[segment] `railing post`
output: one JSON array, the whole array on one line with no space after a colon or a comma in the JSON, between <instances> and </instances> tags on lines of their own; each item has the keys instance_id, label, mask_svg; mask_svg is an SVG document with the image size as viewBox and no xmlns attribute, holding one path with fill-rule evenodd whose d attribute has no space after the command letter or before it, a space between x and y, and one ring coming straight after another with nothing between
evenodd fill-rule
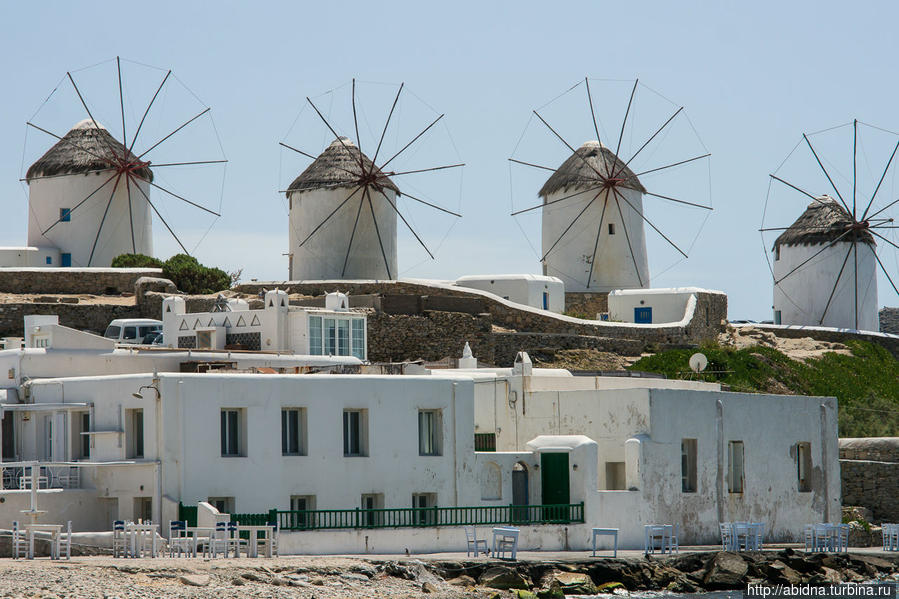
<instances>
[{"instance_id":1,"label":"railing post","mask_svg":"<svg viewBox=\"0 0 899 599\"><path fill-rule=\"evenodd\" d=\"M440 525L439 520L439 513L437 505L435 505L433 509L434 509L434 522L433 526L438 526Z\"/></svg>"},{"instance_id":2,"label":"railing post","mask_svg":"<svg viewBox=\"0 0 899 599\"><path fill-rule=\"evenodd\" d=\"M278 510L275 508L269 510L268 515L269 513L269 522L273 522L279 528L281 528L280 523L278 517Z\"/></svg>"},{"instance_id":3,"label":"railing post","mask_svg":"<svg viewBox=\"0 0 899 599\"><path fill-rule=\"evenodd\" d=\"M355 528L360 528L360 508L356 506L355 511Z\"/></svg>"}]
</instances>

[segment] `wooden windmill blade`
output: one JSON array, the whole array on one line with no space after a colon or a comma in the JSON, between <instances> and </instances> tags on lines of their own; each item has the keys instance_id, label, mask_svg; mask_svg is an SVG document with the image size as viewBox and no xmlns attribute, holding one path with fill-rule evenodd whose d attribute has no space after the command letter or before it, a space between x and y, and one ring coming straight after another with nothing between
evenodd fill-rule
<instances>
[{"instance_id":1,"label":"wooden windmill blade","mask_svg":"<svg viewBox=\"0 0 899 599\"><path fill-rule=\"evenodd\" d=\"M899 134L855 120L849 123L803 135L794 149L771 176L760 232L773 281L775 320L785 324L806 324L877 330L878 273L882 273L893 292L899 295L895 273L891 273L881 254L899 249L899 245L889 238L896 228L891 213L898 200L891 200L883 186L894 171L896 152L899 147ZM860 153L864 152L866 165L870 163L872 149L882 156L883 169L860 171ZM791 225L783 226L783 218L789 218L787 207L794 210L799 200L807 203L805 210ZM766 241L766 235L777 235L772 244ZM824 190L828 193L816 193L811 190Z\"/></svg>"},{"instance_id":2,"label":"wooden windmill blade","mask_svg":"<svg viewBox=\"0 0 899 599\"><path fill-rule=\"evenodd\" d=\"M343 92L340 103L348 113L343 121L332 114L337 89L327 93L329 109L323 108L324 102L307 97L304 109L309 118L296 137L306 137L297 143L284 140L280 144L283 148L312 161L283 191L289 201L290 279L348 278L353 279L395 279L398 275L397 229L406 230L432 261L435 253L409 214L410 203L434 212L458 218L461 214L429 199L417 190L406 186L410 177L461 169L465 165L458 161L433 165L422 159L410 166L399 166L406 155L414 154L421 142L434 132L435 126L443 120L443 113L419 122L416 129L401 134L396 125L398 108L406 86L400 84L392 97L381 127L373 131L366 119L369 135L360 134L364 110L357 97L357 82L354 78ZM317 132L328 145L318 155L308 151Z\"/></svg>"},{"instance_id":3,"label":"wooden windmill blade","mask_svg":"<svg viewBox=\"0 0 899 599\"><path fill-rule=\"evenodd\" d=\"M27 123L28 128L57 140L22 176L29 185L30 218L29 244L39 246L55 245L76 266L107 265L118 254L135 253L153 254L152 217L159 219L184 253L191 253L175 229L194 223L194 215L187 216L188 223L175 223L170 209L161 209L168 201L150 198L153 188L167 199L217 219L220 215L222 192L217 199L219 205L211 208L212 200L199 201L193 193L187 193L171 183L173 173L186 169L223 168L227 161L216 133L203 148L196 147L197 129L215 132L210 110L170 71L117 58L67 74ZM75 116L84 119L63 136L53 130ZM180 94L199 106L196 110L176 105L174 98ZM100 123L102 119L119 127L118 138ZM115 83L115 98L104 93L111 77ZM165 73L148 84L147 69ZM188 153L199 151L206 153L193 160ZM165 95L167 107L162 109L157 100ZM137 90L129 93L129 81ZM70 92L68 96L60 92L60 87ZM141 84L147 93L140 93Z\"/></svg>"},{"instance_id":4,"label":"wooden windmill blade","mask_svg":"<svg viewBox=\"0 0 899 599\"><path fill-rule=\"evenodd\" d=\"M679 256L685 259L698 234L686 243L676 240L668 229L672 226L643 209L644 199L654 202L674 207L711 211L710 190L706 201L669 192L658 177L688 166L708 162L710 154L696 137L700 151L691 154L686 147L678 149L678 153L660 157L657 150L679 122L688 122L682 107L674 106L648 129L634 134L633 120L649 121L640 112L636 100L643 88L639 81L629 81L621 110L620 126L603 131L602 121L612 122L612 110L606 102L597 102L595 80L585 79L535 111L509 161L514 173L530 169L552 173L537 192L540 202L526 207L515 207L517 190L513 189L513 217L541 212L542 248L538 255L545 274L558 276L565 281L567 292L599 292L619 288L648 287L650 283L645 227ZM533 126L543 132L543 148L555 148L555 156L544 149L525 149L523 143ZM583 95L574 99L553 117L548 114L552 106L564 97L583 91ZM571 103L586 107L579 111ZM534 156L542 152L543 160Z\"/></svg>"}]
</instances>

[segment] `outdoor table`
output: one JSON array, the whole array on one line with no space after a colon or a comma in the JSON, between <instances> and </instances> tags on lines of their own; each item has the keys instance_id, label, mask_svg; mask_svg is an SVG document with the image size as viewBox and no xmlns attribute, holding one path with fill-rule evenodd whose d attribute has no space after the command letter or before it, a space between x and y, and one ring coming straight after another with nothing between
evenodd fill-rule
<instances>
[{"instance_id":1,"label":"outdoor table","mask_svg":"<svg viewBox=\"0 0 899 599\"><path fill-rule=\"evenodd\" d=\"M205 539L211 543L211 539L215 532L215 527L205 527L197 526L195 527L186 527L185 529L188 535L190 535L193 539L192 553L195 558L198 554L198 547L200 539Z\"/></svg>"},{"instance_id":2,"label":"outdoor table","mask_svg":"<svg viewBox=\"0 0 899 599\"><path fill-rule=\"evenodd\" d=\"M126 523L125 527L126 533L131 550L131 557L143 557L146 537L149 535L151 541L150 546L150 557L157 557L157 535L159 524L141 523Z\"/></svg>"},{"instance_id":3,"label":"outdoor table","mask_svg":"<svg viewBox=\"0 0 899 599\"><path fill-rule=\"evenodd\" d=\"M249 531L249 541L247 547L247 553L248 557L258 557L258 551L257 542L258 536L258 532L262 531L265 532L265 557L272 557L272 537L274 533L275 527L267 525L237 525L237 531Z\"/></svg>"},{"instance_id":4,"label":"outdoor table","mask_svg":"<svg viewBox=\"0 0 899 599\"><path fill-rule=\"evenodd\" d=\"M512 559L516 559L518 540L520 529L512 527L495 527L492 529L493 535L493 554L497 556L497 548L498 546L503 548L510 545L512 554Z\"/></svg>"},{"instance_id":5,"label":"outdoor table","mask_svg":"<svg viewBox=\"0 0 899 599\"><path fill-rule=\"evenodd\" d=\"M605 535L606 536L613 536L614 542L613 557L617 557L618 538L619 528L592 528L592 547L593 551L592 556L596 557L596 540L597 536Z\"/></svg>"},{"instance_id":6,"label":"outdoor table","mask_svg":"<svg viewBox=\"0 0 899 599\"><path fill-rule=\"evenodd\" d=\"M655 552L656 539L659 541L659 549L661 553L671 553L671 538L673 534L673 525L653 525L644 525L644 551L646 554Z\"/></svg>"},{"instance_id":7,"label":"outdoor table","mask_svg":"<svg viewBox=\"0 0 899 599\"><path fill-rule=\"evenodd\" d=\"M46 532L50 534L50 559L58 559L58 539L63 527L61 524L27 524L23 527L27 530L28 536L28 559L34 559L35 532Z\"/></svg>"}]
</instances>

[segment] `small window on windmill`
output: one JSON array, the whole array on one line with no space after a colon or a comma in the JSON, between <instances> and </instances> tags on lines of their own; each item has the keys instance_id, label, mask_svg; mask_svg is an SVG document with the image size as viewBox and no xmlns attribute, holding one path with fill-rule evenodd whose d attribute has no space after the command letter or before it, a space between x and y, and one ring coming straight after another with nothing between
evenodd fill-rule
<instances>
[{"instance_id":1,"label":"small window on windmill","mask_svg":"<svg viewBox=\"0 0 899 599\"><path fill-rule=\"evenodd\" d=\"M809 442L801 442L797 444L797 466L798 492L809 492L812 490L811 485L811 473L812 467L811 450L811 446Z\"/></svg>"},{"instance_id":2,"label":"small window on windmill","mask_svg":"<svg viewBox=\"0 0 899 599\"><path fill-rule=\"evenodd\" d=\"M615 224L613 223L608 223L608 231L609 235L614 235L615 233Z\"/></svg>"},{"instance_id":3,"label":"small window on windmill","mask_svg":"<svg viewBox=\"0 0 899 599\"><path fill-rule=\"evenodd\" d=\"M71 208L60 208L59 210L60 214L59 218L59 222L71 222Z\"/></svg>"},{"instance_id":4,"label":"small window on windmill","mask_svg":"<svg viewBox=\"0 0 899 599\"><path fill-rule=\"evenodd\" d=\"M774 260L779 262L780 258L780 245L776 245L774 249Z\"/></svg>"}]
</instances>

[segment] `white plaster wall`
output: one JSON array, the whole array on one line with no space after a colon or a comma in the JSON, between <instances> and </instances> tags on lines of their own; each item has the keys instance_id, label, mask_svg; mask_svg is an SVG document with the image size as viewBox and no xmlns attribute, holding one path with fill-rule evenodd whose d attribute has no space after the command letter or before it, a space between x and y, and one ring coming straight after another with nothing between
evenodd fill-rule
<instances>
[{"instance_id":1,"label":"white plaster wall","mask_svg":"<svg viewBox=\"0 0 899 599\"><path fill-rule=\"evenodd\" d=\"M788 274L822 249L822 245L781 246L779 261L772 258L774 281L783 280L773 286L773 309L781 312L781 324L819 326L879 331L877 281L877 266L873 249L865 243L857 243L858 267L858 327L855 318L855 251L849 253L852 243L838 242L787 277ZM849 256L825 316L824 311L848 252Z\"/></svg>"},{"instance_id":2,"label":"white plaster wall","mask_svg":"<svg viewBox=\"0 0 899 599\"><path fill-rule=\"evenodd\" d=\"M473 427L473 385L469 382L426 377L348 376L319 376L235 375L226 377L162 375L162 392L165 404L165 463L178 465L165 471L165 493L191 504L211 496L234 496L236 512L265 512L272 508L288 509L290 495L316 495L317 509L348 509L359 507L363 493L383 493L385 507L411 507L413 492L436 493L438 506L473 505L479 501L479 487L474 466ZM308 456L281 456L280 411L282 407L306 407ZM241 408L246 416L246 457L220 457L219 413L222 407ZM368 410L369 457L343 457L342 414L345 408ZM442 456L418 456L418 409L441 409L443 432Z\"/></svg>"},{"instance_id":3,"label":"white plaster wall","mask_svg":"<svg viewBox=\"0 0 899 599\"><path fill-rule=\"evenodd\" d=\"M556 277L526 275L477 275L461 277L454 282L456 286L486 291L508 300L543 310L543 294L548 293L548 311L559 313L565 312L565 284Z\"/></svg>"},{"instance_id":4,"label":"white plaster wall","mask_svg":"<svg viewBox=\"0 0 899 599\"><path fill-rule=\"evenodd\" d=\"M74 208L110 177L111 170L98 173L80 174L33 180L29 183L29 203L28 246L54 246L62 253L71 253L73 267L94 266L109 266L113 258L124 253L132 253L131 221L134 227L134 242L137 253L153 255L151 212L149 205L138 187L149 197L150 185L139 180L131 188L131 218L129 222L129 206L127 189L123 179L113 193L115 177L78 208ZM60 222L44 235L41 233L59 219L61 207L72 209L70 222ZM88 261L110 197L112 198L92 260Z\"/></svg>"},{"instance_id":5,"label":"white plaster wall","mask_svg":"<svg viewBox=\"0 0 899 599\"><path fill-rule=\"evenodd\" d=\"M0 267L59 267L59 251L57 247L0 247ZM46 262L49 257L50 263Z\"/></svg>"},{"instance_id":6,"label":"white plaster wall","mask_svg":"<svg viewBox=\"0 0 899 599\"><path fill-rule=\"evenodd\" d=\"M281 554L388 554L395 553L402 554L407 550L413 554L464 551L466 546L464 529L460 527L431 527L419 528L280 532L279 546ZM545 525L520 527L519 551L556 551L575 550L586 551L590 546L591 531L588 524L572 524L568 525ZM478 538L487 540L489 547L492 543L492 526L479 526L477 530Z\"/></svg>"},{"instance_id":7,"label":"white plaster wall","mask_svg":"<svg viewBox=\"0 0 899 599\"><path fill-rule=\"evenodd\" d=\"M652 323L668 323L682 321L685 317L688 303L691 297L695 297L695 291L674 289L666 290L658 289L648 293L635 292L634 290L613 290L608 297L609 318L614 321L634 323L635 319L634 309L638 307L652 307Z\"/></svg>"},{"instance_id":8,"label":"white plaster wall","mask_svg":"<svg viewBox=\"0 0 899 599\"><path fill-rule=\"evenodd\" d=\"M111 529L111 522L106 522L106 514L101 503L97 501L95 491L78 489L73 490L50 489L38 491L38 508L46 512L39 521L51 523L65 523L71 520L73 531L91 531ZM13 521L18 521L22 526L29 518L21 511L30 509L31 501L30 490L1 490L0 495L4 500L0 508L0 528L11 529Z\"/></svg>"},{"instance_id":9,"label":"white plaster wall","mask_svg":"<svg viewBox=\"0 0 899 599\"><path fill-rule=\"evenodd\" d=\"M292 257L290 280L355 279L397 279L397 215L390 203L396 204L395 192L386 188L383 193L371 190L370 195L371 209L368 198L362 201L363 190L359 191L345 204L300 248L301 244L354 190L349 188L317 189L288 193L291 206L289 218L289 251ZM344 262L358 213L359 217L345 273ZM379 233L389 267L388 275L378 238ZM372 207L377 225L377 232L372 215Z\"/></svg>"},{"instance_id":10,"label":"white plaster wall","mask_svg":"<svg viewBox=\"0 0 899 599\"><path fill-rule=\"evenodd\" d=\"M617 199L613 192L603 191L545 258L544 274L560 278L568 292L602 292L622 288L649 287L650 281L642 214L642 194L637 191L621 187L619 191L633 207ZM594 191L586 191L563 201L542 208L542 250L544 255L598 193ZM548 203L575 193L573 189L562 189L546 197ZM595 262L589 284L590 262L596 248ZM609 235L609 223L614 224L615 234ZM602 225L597 248L597 234L601 219Z\"/></svg>"}]
</instances>

